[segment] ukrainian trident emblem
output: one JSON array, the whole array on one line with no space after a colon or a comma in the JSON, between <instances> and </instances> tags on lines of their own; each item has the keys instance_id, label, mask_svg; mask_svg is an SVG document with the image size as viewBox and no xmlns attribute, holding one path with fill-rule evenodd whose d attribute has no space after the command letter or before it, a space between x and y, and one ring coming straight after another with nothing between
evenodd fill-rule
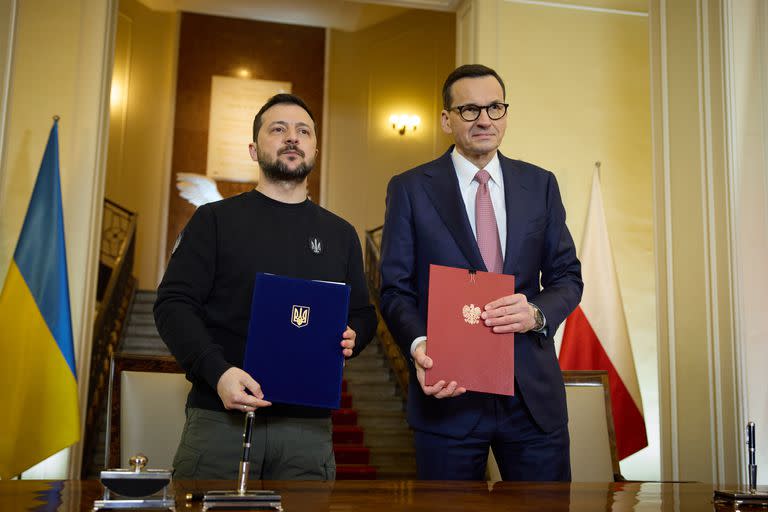
<instances>
[{"instance_id":1,"label":"ukrainian trident emblem","mask_svg":"<svg viewBox=\"0 0 768 512\"><path fill-rule=\"evenodd\" d=\"M322 243L319 238L314 237L310 238L309 242L311 251L315 254L321 254L322 252Z\"/></svg>"},{"instance_id":2,"label":"ukrainian trident emblem","mask_svg":"<svg viewBox=\"0 0 768 512\"><path fill-rule=\"evenodd\" d=\"M292 310L291 319L291 323L295 326L299 328L304 327L308 324L310 308L305 306L293 305Z\"/></svg>"}]
</instances>

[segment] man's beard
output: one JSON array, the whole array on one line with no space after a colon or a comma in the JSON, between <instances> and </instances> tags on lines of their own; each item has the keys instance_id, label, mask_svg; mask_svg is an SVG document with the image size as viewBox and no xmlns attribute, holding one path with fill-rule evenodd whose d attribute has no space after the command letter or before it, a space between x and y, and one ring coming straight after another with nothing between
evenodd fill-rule
<instances>
[{"instance_id":1,"label":"man's beard","mask_svg":"<svg viewBox=\"0 0 768 512\"><path fill-rule=\"evenodd\" d=\"M258 163L264 175L271 181L284 182L301 182L307 177L314 167L314 160L309 161L306 159L296 168L292 170L283 162L279 158L280 155L288 151L296 151L301 157L305 157L304 152L293 145L281 148L278 152L277 158L271 160L269 155L257 148L257 157Z\"/></svg>"}]
</instances>

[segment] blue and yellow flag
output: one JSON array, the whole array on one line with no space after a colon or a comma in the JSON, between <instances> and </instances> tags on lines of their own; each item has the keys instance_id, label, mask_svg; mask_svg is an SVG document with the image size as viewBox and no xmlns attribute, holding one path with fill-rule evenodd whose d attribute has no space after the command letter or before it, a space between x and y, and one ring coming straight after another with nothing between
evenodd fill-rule
<instances>
[{"instance_id":1,"label":"blue and yellow flag","mask_svg":"<svg viewBox=\"0 0 768 512\"><path fill-rule=\"evenodd\" d=\"M79 440L78 396L71 319L59 169L58 121L52 127L23 226L0 297L0 432L0 478L5 479L16 475Z\"/></svg>"}]
</instances>

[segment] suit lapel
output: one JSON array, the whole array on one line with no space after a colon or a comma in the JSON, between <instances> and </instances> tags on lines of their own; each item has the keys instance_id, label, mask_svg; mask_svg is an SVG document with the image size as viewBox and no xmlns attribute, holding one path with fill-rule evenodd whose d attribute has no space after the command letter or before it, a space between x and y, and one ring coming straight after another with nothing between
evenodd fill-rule
<instances>
[{"instance_id":1,"label":"suit lapel","mask_svg":"<svg viewBox=\"0 0 768 512\"><path fill-rule=\"evenodd\" d=\"M441 157L433 162L433 166L428 169L425 173L426 178L424 187L427 194L444 223L472 268L478 270L487 270L481 256L466 213L466 209L461 195L455 170L450 155L452 148Z\"/></svg>"},{"instance_id":2,"label":"suit lapel","mask_svg":"<svg viewBox=\"0 0 768 512\"><path fill-rule=\"evenodd\" d=\"M528 204L529 196L523 174L513 161L498 153L504 181L507 230L504 264L504 274L513 274L519 255L520 248L524 238L528 217L527 212L529 211Z\"/></svg>"}]
</instances>

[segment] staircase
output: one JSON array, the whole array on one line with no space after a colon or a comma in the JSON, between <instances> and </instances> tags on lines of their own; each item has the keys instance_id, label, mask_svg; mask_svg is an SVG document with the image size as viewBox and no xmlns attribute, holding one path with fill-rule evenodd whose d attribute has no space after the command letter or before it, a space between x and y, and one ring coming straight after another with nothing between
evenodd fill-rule
<instances>
[{"instance_id":1,"label":"staircase","mask_svg":"<svg viewBox=\"0 0 768 512\"><path fill-rule=\"evenodd\" d=\"M361 355L346 363L342 392L342 408L332 412L334 449L337 466L337 479L406 479L415 478L415 462L411 432L405 421L402 399L397 392L396 385L387 366L378 342L375 338ZM144 355L171 355L156 330L152 309L156 296L155 292L139 291L135 296L124 339L118 348L119 352ZM88 472L89 477L96 477L103 467L104 447L100 442ZM105 439L106 418L102 415L100 439Z\"/></svg>"},{"instance_id":2,"label":"staircase","mask_svg":"<svg viewBox=\"0 0 768 512\"><path fill-rule=\"evenodd\" d=\"M415 457L412 432L407 424L404 411L404 403L384 356L378 339L374 338L367 348L355 358L348 361L343 372L348 394L354 398L354 409L357 413L357 422L365 433L366 444L370 449L370 464L377 468L377 479L416 479Z\"/></svg>"},{"instance_id":3,"label":"staircase","mask_svg":"<svg viewBox=\"0 0 768 512\"><path fill-rule=\"evenodd\" d=\"M135 296L124 339L119 347L119 352L142 355L170 355L168 348L162 341L156 329L153 312L153 306L156 299L156 293L148 291L138 291Z\"/></svg>"}]
</instances>

